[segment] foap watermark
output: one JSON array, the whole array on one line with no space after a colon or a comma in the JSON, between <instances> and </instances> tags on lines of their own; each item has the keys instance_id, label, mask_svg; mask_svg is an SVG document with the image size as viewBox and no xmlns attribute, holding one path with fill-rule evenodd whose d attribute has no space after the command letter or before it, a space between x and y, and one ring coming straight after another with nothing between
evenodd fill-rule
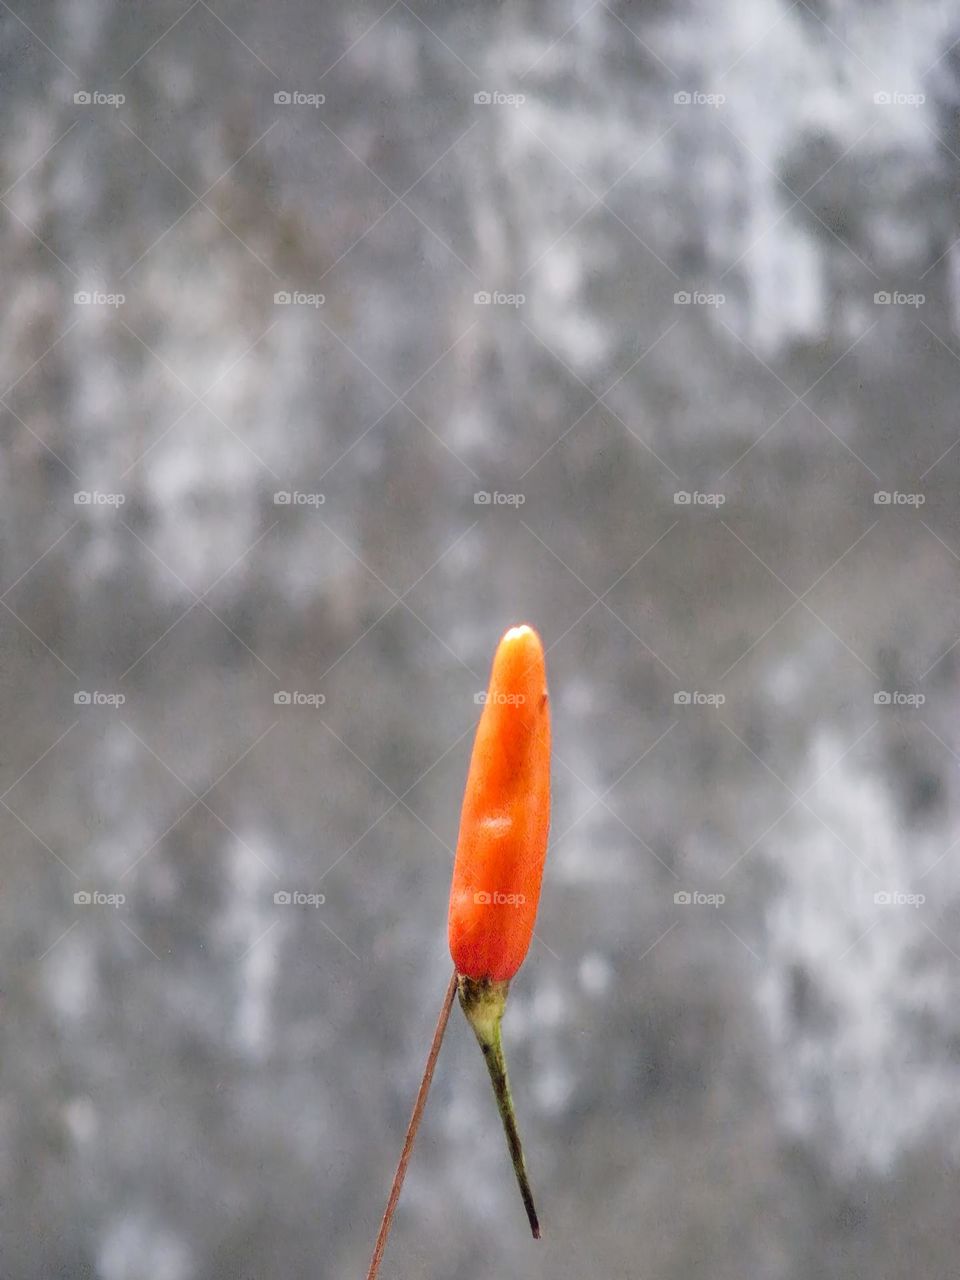
<instances>
[{"instance_id":1,"label":"foap watermark","mask_svg":"<svg viewBox=\"0 0 960 1280\"><path fill-rule=\"evenodd\" d=\"M900 91L878 91L873 96L874 105L881 105L908 106L915 107L923 105L926 101L926 95L922 93L908 93Z\"/></svg>"},{"instance_id":2,"label":"foap watermark","mask_svg":"<svg viewBox=\"0 0 960 1280\"><path fill-rule=\"evenodd\" d=\"M923 706L926 701L926 695L921 693L909 693L893 690L895 691L881 691L875 692L873 699L875 705L882 706L902 706L915 708Z\"/></svg>"},{"instance_id":3,"label":"foap watermark","mask_svg":"<svg viewBox=\"0 0 960 1280\"><path fill-rule=\"evenodd\" d=\"M525 503L525 495L521 493L503 493L496 491L476 491L473 496L474 505L503 505L519 507Z\"/></svg>"},{"instance_id":4,"label":"foap watermark","mask_svg":"<svg viewBox=\"0 0 960 1280\"><path fill-rule=\"evenodd\" d=\"M73 894L73 901L76 906L110 906L116 909L125 904L126 896L122 893L106 893L99 891L80 890Z\"/></svg>"},{"instance_id":5,"label":"foap watermark","mask_svg":"<svg viewBox=\"0 0 960 1280\"><path fill-rule=\"evenodd\" d=\"M325 495L321 493L311 493L296 491L276 491L273 496L274 505L281 505L318 507L325 504Z\"/></svg>"},{"instance_id":6,"label":"foap watermark","mask_svg":"<svg viewBox=\"0 0 960 1280\"><path fill-rule=\"evenodd\" d=\"M327 98L321 93L308 93L296 90L278 91L274 93L273 98L274 104L279 105L309 106L316 109L325 104Z\"/></svg>"},{"instance_id":7,"label":"foap watermark","mask_svg":"<svg viewBox=\"0 0 960 1280\"><path fill-rule=\"evenodd\" d=\"M118 108L126 102L126 96L122 93L113 93L96 90L90 91L78 91L73 94L73 102L77 105L103 105Z\"/></svg>"},{"instance_id":8,"label":"foap watermark","mask_svg":"<svg viewBox=\"0 0 960 1280\"><path fill-rule=\"evenodd\" d=\"M697 90L692 91L681 91L674 93L673 98L675 104L682 105L707 106L717 108L723 105L727 100L726 95L722 93L708 93Z\"/></svg>"},{"instance_id":9,"label":"foap watermark","mask_svg":"<svg viewBox=\"0 0 960 1280\"><path fill-rule=\"evenodd\" d=\"M126 500L125 494L116 492L86 491L76 491L73 496L74 504L80 506L111 506L118 507L124 505Z\"/></svg>"},{"instance_id":10,"label":"foap watermark","mask_svg":"<svg viewBox=\"0 0 960 1280\"><path fill-rule=\"evenodd\" d=\"M926 295L919 293L909 293L898 291L884 291L874 292L874 305L894 305L918 308L926 303Z\"/></svg>"},{"instance_id":11,"label":"foap watermark","mask_svg":"<svg viewBox=\"0 0 960 1280\"><path fill-rule=\"evenodd\" d=\"M511 293L500 291L493 291L481 290L474 293L473 300L475 305L509 306L516 309L525 304L526 296L522 293Z\"/></svg>"},{"instance_id":12,"label":"foap watermark","mask_svg":"<svg viewBox=\"0 0 960 1280\"><path fill-rule=\"evenodd\" d=\"M120 707L126 703L126 694L94 690L96 691L78 691L73 694L73 701L75 705L90 706L99 706Z\"/></svg>"},{"instance_id":13,"label":"foap watermark","mask_svg":"<svg viewBox=\"0 0 960 1280\"><path fill-rule=\"evenodd\" d=\"M473 99L475 105L496 105L516 107L522 106L526 101L526 96L521 93L507 93L496 90L490 91L480 91L474 94Z\"/></svg>"},{"instance_id":14,"label":"foap watermark","mask_svg":"<svg viewBox=\"0 0 960 1280\"><path fill-rule=\"evenodd\" d=\"M294 691L279 691L274 693L273 698L274 704L280 706L306 706L316 708L325 705L326 697L323 693Z\"/></svg>"},{"instance_id":15,"label":"foap watermark","mask_svg":"<svg viewBox=\"0 0 960 1280\"><path fill-rule=\"evenodd\" d=\"M290 891L278 891L273 894L273 904L280 906L304 906L318 908L326 902L325 894L297 890Z\"/></svg>"},{"instance_id":16,"label":"foap watermark","mask_svg":"<svg viewBox=\"0 0 960 1280\"><path fill-rule=\"evenodd\" d=\"M474 903L478 905L500 905L517 907L526 903L526 896L521 893L507 893L497 890L489 891L481 890L474 893Z\"/></svg>"},{"instance_id":17,"label":"foap watermark","mask_svg":"<svg viewBox=\"0 0 960 1280\"><path fill-rule=\"evenodd\" d=\"M674 292L674 305L710 306L717 308L723 305L726 301L726 296L721 293L711 293L700 291L683 291Z\"/></svg>"},{"instance_id":18,"label":"foap watermark","mask_svg":"<svg viewBox=\"0 0 960 1280\"><path fill-rule=\"evenodd\" d=\"M325 304L325 294L296 291L281 290L274 293L274 305L306 306L318 309Z\"/></svg>"},{"instance_id":19,"label":"foap watermark","mask_svg":"<svg viewBox=\"0 0 960 1280\"><path fill-rule=\"evenodd\" d=\"M927 897L921 893L907 893L896 890L889 891L880 891L874 894L874 904L881 906L907 906L918 907L924 904Z\"/></svg>"},{"instance_id":20,"label":"foap watermark","mask_svg":"<svg viewBox=\"0 0 960 1280\"><path fill-rule=\"evenodd\" d=\"M473 700L476 705L487 705L488 701L492 705L503 705L522 706L526 701L526 696L522 694L497 692L491 697L486 691L481 691L474 694Z\"/></svg>"},{"instance_id":21,"label":"foap watermark","mask_svg":"<svg viewBox=\"0 0 960 1280\"><path fill-rule=\"evenodd\" d=\"M727 897L722 893L706 893L699 891L692 891L682 890L674 893L673 900L675 905L683 905L712 906L716 908L724 904Z\"/></svg>"},{"instance_id":22,"label":"foap watermark","mask_svg":"<svg viewBox=\"0 0 960 1280\"><path fill-rule=\"evenodd\" d=\"M726 495L721 493L705 493L697 491L676 491L673 496L674 505L709 506L719 507L726 503Z\"/></svg>"},{"instance_id":23,"label":"foap watermark","mask_svg":"<svg viewBox=\"0 0 960 1280\"><path fill-rule=\"evenodd\" d=\"M926 496L922 493L905 493L898 491L876 491L873 497L874 505L911 506L918 507L925 504Z\"/></svg>"},{"instance_id":24,"label":"foap watermark","mask_svg":"<svg viewBox=\"0 0 960 1280\"><path fill-rule=\"evenodd\" d=\"M724 706L727 696L722 693L710 693L698 691L676 691L673 696L673 704L682 706L691 705L713 706L715 707Z\"/></svg>"},{"instance_id":25,"label":"foap watermark","mask_svg":"<svg viewBox=\"0 0 960 1280\"><path fill-rule=\"evenodd\" d=\"M74 293L73 300L75 305L96 306L104 306L118 308L124 304L127 298L121 293L110 293L94 290L81 290Z\"/></svg>"}]
</instances>

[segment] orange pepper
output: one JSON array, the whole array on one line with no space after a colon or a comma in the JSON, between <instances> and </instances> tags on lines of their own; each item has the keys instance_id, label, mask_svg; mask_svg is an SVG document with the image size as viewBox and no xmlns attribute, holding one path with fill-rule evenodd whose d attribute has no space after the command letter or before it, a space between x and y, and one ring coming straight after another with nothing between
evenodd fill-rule
<instances>
[{"instance_id":1,"label":"orange pepper","mask_svg":"<svg viewBox=\"0 0 960 1280\"><path fill-rule=\"evenodd\" d=\"M458 972L474 980L509 981L526 957L534 929L547 844L549 817L550 720L543 648L538 634L528 625L507 630L496 651L486 701L475 738L464 797L451 893L448 930L451 953Z\"/></svg>"},{"instance_id":2,"label":"orange pepper","mask_svg":"<svg viewBox=\"0 0 960 1280\"><path fill-rule=\"evenodd\" d=\"M451 953L457 970L460 1003L477 1036L488 1067L519 1186L534 1238L541 1234L514 1115L499 1029L510 983L527 954L534 929L547 844L549 817L550 720L543 647L537 632L525 625L507 630L496 651L486 701L476 735L466 784L450 899L448 934Z\"/></svg>"}]
</instances>

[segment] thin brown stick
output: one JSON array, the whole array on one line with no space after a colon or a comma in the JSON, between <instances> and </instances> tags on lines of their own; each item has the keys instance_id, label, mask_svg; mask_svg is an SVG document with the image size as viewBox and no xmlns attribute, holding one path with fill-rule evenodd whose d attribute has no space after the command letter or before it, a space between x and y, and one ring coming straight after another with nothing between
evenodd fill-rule
<instances>
[{"instance_id":1,"label":"thin brown stick","mask_svg":"<svg viewBox=\"0 0 960 1280\"><path fill-rule=\"evenodd\" d=\"M455 970L447 989L441 1009L400 1157L377 1238L371 1262L367 1275L367 1280L375 1280L378 1274L416 1136L419 1127L440 1049L457 989L457 974Z\"/></svg>"}]
</instances>

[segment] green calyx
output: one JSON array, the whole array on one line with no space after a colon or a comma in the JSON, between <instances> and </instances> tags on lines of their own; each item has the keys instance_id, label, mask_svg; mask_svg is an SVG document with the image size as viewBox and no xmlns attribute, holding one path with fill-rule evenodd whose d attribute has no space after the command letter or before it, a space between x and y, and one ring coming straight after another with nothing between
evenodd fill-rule
<instances>
[{"instance_id":1,"label":"green calyx","mask_svg":"<svg viewBox=\"0 0 960 1280\"><path fill-rule=\"evenodd\" d=\"M490 1044L499 1037L499 1025L504 1013L510 982L496 982L490 979L475 980L460 974L458 978L458 993L461 1006L481 1045Z\"/></svg>"}]
</instances>

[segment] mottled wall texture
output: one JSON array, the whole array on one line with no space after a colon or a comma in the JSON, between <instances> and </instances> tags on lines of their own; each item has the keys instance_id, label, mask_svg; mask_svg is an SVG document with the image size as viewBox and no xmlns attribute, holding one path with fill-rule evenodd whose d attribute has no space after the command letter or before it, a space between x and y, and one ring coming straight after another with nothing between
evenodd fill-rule
<instances>
[{"instance_id":1,"label":"mottled wall texture","mask_svg":"<svg viewBox=\"0 0 960 1280\"><path fill-rule=\"evenodd\" d=\"M334 1280L363 1276L450 965L444 920L463 779L494 644L509 624L530 621L546 643L555 740L553 825L536 940L512 992L504 1030L545 1240L530 1241L477 1046L455 1009L386 1258L390 1280L886 1280L954 1278L960 1170L960 221L960 24L953 4L872 0L473 0L208 0L10 0L0 6L0 838L0 1274L4 1280Z\"/></svg>"}]
</instances>

